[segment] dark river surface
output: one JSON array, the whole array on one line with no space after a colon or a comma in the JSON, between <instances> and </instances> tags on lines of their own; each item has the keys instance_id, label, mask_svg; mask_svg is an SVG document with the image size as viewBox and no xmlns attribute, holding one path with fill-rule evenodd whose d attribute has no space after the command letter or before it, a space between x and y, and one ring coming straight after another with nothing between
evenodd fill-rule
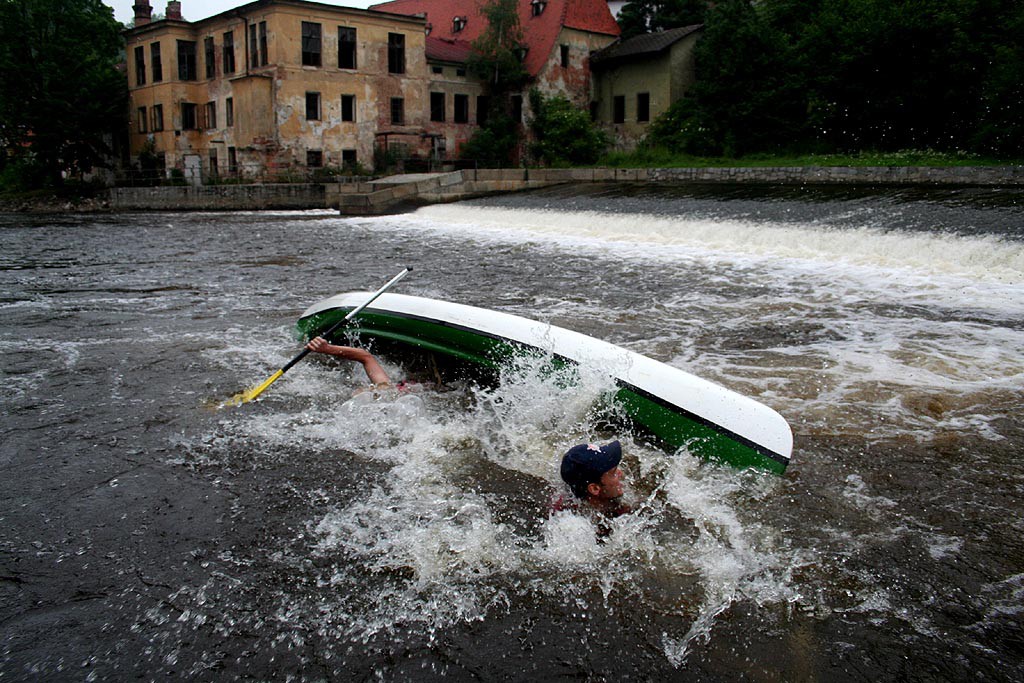
<instances>
[{"instance_id":1,"label":"dark river surface","mask_svg":"<svg viewBox=\"0 0 1024 683\"><path fill-rule=\"evenodd\" d=\"M0 681L194 678L201 680L341 680L1018 681L1024 679L1024 425L1024 192L1017 190L806 190L581 186L433 207L402 215L349 219L327 212L0 216L0 345L2 352L0 483ZM570 388L524 366L495 388L458 385L377 402L350 397L363 380L351 367L317 356L295 367L257 402L221 411L208 405L266 378L301 348L292 327L305 307L341 291L375 289L408 264L416 269L395 290L525 315L609 340L755 397L785 415L796 435L792 463L783 477L731 470L653 448L591 420L589 407L603 389L599 376ZM621 437L634 514L619 517L604 544L582 516L548 513L562 451L576 442ZM416 373L385 356L392 375Z\"/></svg>"}]
</instances>

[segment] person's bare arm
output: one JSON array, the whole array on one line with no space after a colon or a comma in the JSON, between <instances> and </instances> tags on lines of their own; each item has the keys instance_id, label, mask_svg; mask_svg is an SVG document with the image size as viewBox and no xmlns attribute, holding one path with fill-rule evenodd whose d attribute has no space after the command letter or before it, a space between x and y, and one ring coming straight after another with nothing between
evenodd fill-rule
<instances>
[{"instance_id":1,"label":"person's bare arm","mask_svg":"<svg viewBox=\"0 0 1024 683\"><path fill-rule=\"evenodd\" d=\"M338 356L350 360L361 363L371 383L375 385L390 384L390 380L383 368L373 355L366 350L353 347L334 345L329 343L320 336L307 343L307 348L315 352Z\"/></svg>"}]
</instances>

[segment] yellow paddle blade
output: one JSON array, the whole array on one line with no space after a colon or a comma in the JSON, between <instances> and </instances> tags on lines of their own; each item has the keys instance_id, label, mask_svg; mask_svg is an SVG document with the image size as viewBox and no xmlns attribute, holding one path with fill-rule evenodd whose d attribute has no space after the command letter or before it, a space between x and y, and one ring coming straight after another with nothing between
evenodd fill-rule
<instances>
[{"instance_id":1,"label":"yellow paddle blade","mask_svg":"<svg viewBox=\"0 0 1024 683\"><path fill-rule=\"evenodd\" d=\"M265 381L262 384L239 393L226 400L221 406L226 407L237 406L251 401L256 398L280 377L284 374L284 369L279 369Z\"/></svg>"}]
</instances>

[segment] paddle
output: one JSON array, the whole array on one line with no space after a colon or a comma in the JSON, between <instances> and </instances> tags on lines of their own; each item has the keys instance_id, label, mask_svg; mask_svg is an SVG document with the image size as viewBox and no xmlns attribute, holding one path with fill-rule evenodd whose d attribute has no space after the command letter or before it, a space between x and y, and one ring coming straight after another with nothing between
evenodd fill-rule
<instances>
[{"instance_id":1,"label":"paddle","mask_svg":"<svg viewBox=\"0 0 1024 683\"><path fill-rule=\"evenodd\" d=\"M260 385L246 390L235 395L223 403L221 407L235 406L252 401L262 393L286 372L311 352L305 347L302 351ZM337 329L355 316L368 306L382 294L412 271L412 267L407 267L379 289L365 302L351 311L342 319L323 332L320 336L327 337Z\"/></svg>"}]
</instances>

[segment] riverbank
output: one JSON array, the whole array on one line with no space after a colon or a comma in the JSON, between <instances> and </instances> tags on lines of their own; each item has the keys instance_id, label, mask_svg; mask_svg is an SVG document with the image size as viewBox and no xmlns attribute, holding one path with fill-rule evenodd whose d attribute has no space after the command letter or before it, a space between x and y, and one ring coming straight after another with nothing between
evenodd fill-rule
<instances>
[{"instance_id":1,"label":"riverbank","mask_svg":"<svg viewBox=\"0 0 1024 683\"><path fill-rule=\"evenodd\" d=\"M76 197L34 194L0 199L0 212L29 213L91 213L117 211L231 210L273 210L338 209L345 215L377 215L401 211L418 206L547 187L567 183L653 183L669 185L702 184L857 185L875 186L1024 187L1024 165L982 166L759 166L711 166L630 168L607 167L556 169L519 168L511 169L485 169L391 176L360 183L265 183L246 185L179 186L112 188L102 194Z\"/></svg>"}]
</instances>

